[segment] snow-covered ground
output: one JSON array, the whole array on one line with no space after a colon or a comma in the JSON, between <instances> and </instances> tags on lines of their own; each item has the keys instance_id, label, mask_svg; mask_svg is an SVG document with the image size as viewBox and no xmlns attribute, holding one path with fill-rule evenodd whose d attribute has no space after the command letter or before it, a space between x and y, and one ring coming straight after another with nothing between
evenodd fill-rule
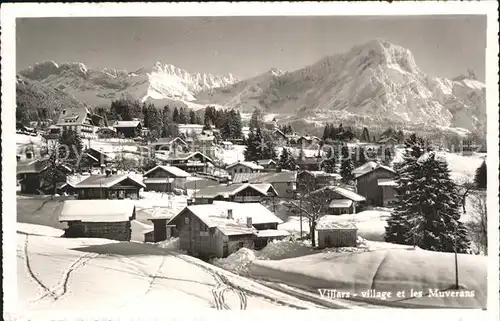
<instances>
[{"instance_id":1,"label":"snow-covered ground","mask_svg":"<svg viewBox=\"0 0 500 321\"><path fill-rule=\"evenodd\" d=\"M240 161L245 161L244 152L247 146L243 145L234 145L233 144L232 149L226 149L220 148L216 149L216 157L221 160L227 165Z\"/></svg>"},{"instance_id":2,"label":"snow-covered ground","mask_svg":"<svg viewBox=\"0 0 500 321\"><path fill-rule=\"evenodd\" d=\"M57 237L53 230L49 231L36 225L18 225L17 242L19 312L28 314L51 310L80 310L83 302L88 312L104 310L118 309L122 312L143 310L168 311L192 309L313 309L319 306L268 288L249 279L241 277L196 259L171 250L172 245L160 244L156 245L130 242L117 242L109 240L85 238L68 239Z\"/></svg>"},{"instance_id":3,"label":"snow-covered ground","mask_svg":"<svg viewBox=\"0 0 500 321\"><path fill-rule=\"evenodd\" d=\"M41 146L45 143L45 139L41 136L39 135L35 136L20 134L16 133L15 136L17 145L22 145L33 144L37 146Z\"/></svg>"}]
</instances>

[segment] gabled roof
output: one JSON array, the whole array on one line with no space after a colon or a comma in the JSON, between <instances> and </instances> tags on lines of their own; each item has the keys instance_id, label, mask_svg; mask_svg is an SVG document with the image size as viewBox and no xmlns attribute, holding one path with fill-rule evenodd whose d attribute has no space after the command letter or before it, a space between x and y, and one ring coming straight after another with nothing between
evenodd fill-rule
<instances>
[{"instance_id":1,"label":"gabled roof","mask_svg":"<svg viewBox=\"0 0 500 321\"><path fill-rule=\"evenodd\" d=\"M367 174L377 170L381 170L381 169L391 173L396 174L395 170L389 167L379 164L378 165L378 166L374 168L356 176L355 175L355 179L358 179L363 176L367 175Z\"/></svg>"},{"instance_id":2,"label":"gabled roof","mask_svg":"<svg viewBox=\"0 0 500 321\"><path fill-rule=\"evenodd\" d=\"M316 171L304 170L299 172L301 174L303 173L308 174L315 178L322 177L330 177L334 179L340 179L341 177L341 175L336 173L328 173L324 171Z\"/></svg>"},{"instance_id":3,"label":"gabled roof","mask_svg":"<svg viewBox=\"0 0 500 321\"><path fill-rule=\"evenodd\" d=\"M342 196L346 198L347 199L357 202L365 201L367 199L366 198L356 193L355 192L339 186L326 186L312 192L310 193L312 194L320 192L320 191L329 190Z\"/></svg>"},{"instance_id":4,"label":"gabled roof","mask_svg":"<svg viewBox=\"0 0 500 321\"><path fill-rule=\"evenodd\" d=\"M247 217L252 217L252 224L276 223L280 224L284 222L280 219L264 206L259 203L240 203L221 201L214 201L213 204L192 205L188 206L173 217L168 224L171 224L173 220L187 209L201 220L209 227L214 227L222 225L246 225ZM231 209L233 219L228 219L228 210Z\"/></svg>"},{"instance_id":5,"label":"gabled roof","mask_svg":"<svg viewBox=\"0 0 500 321\"><path fill-rule=\"evenodd\" d=\"M139 126L140 125L140 121L136 120L132 121L116 121L113 126L115 128L134 128Z\"/></svg>"},{"instance_id":6,"label":"gabled roof","mask_svg":"<svg viewBox=\"0 0 500 321\"><path fill-rule=\"evenodd\" d=\"M241 191L247 188L253 189L264 196L267 196L267 190L272 189L277 195L277 193L271 184L254 184L245 183L241 184L219 185L209 186L196 192L196 198L214 198L218 196L226 197L233 196L237 194Z\"/></svg>"},{"instance_id":7,"label":"gabled roof","mask_svg":"<svg viewBox=\"0 0 500 321\"><path fill-rule=\"evenodd\" d=\"M179 137L174 137L176 138L159 138L154 142L149 145L163 145L161 144L169 145L175 142L177 142L187 145L187 144L183 139Z\"/></svg>"},{"instance_id":8,"label":"gabled roof","mask_svg":"<svg viewBox=\"0 0 500 321\"><path fill-rule=\"evenodd\" d=\"M329 207L332 208L348 208L352 205L353 201L349 199L335 199L331 201Z\"/></svg>"},{"instance_id":9,"label":"gabled roof","mask_svg":"<svg viewBox=\"0 0 500 321\"><path fill-rule=\"evenodd\" d=\"M84 107L80 107L82 108L67 108L62 110L59 116L59 118L56 124L57 126L66 125L82 125L85 121L90 113L88 109Z\"/></svg>"},{"instance_id":10,"label":"gabled roof","mask_svg":"<svg viewBox=\"0 0 500 321\"><path fill-rule=\"evenodd\" d=\"M37 160L27 161L23 161L25 162L20 161L17 163L16 174L37 174L43 172L49 166L43 161L45 160L38 159ZM58 169L66 172L67 173L71 173L72 169L67 165L63 164L59 164Z\"/></svg>"},{"instance_id":11,"label":"gabled roof","mask_svg":"<svg viewBox=\"0 0 500 321\"><path fill-rule=\"evenodd\" d=\"M264 167L253 162L245 161L239 161L237 162L236 162L227 166L226 169L229 169L237 165L241 165L255 170L260 170L264 169Z\"/></svg>"},{"instance_id":12,"label":"gabled roof","mask_svg":"<svg viewBox=\"0 0 500 321\"><path fill-rule=\"evenodd\" d=\"M273 133L277 133L285 137L287 136L279 129L274 129L272 133L275 134Z\"/></svg>"},{"instance_id":13,"label":"gabled roof","mask_svg":"<svg viewBox=\"0 0 500 321\"><path fill-rule=\"evenodd\" d=\"M380 139L379 139L377 143L382 144L380 143L385 143L389 141L399 142L398 141L395 137L390 136L388 137L384 137Z\"/></svg>"},{"instance_id":14,"label":"gabled roof","mask_svg":"<svg viewBox=\"0 0 500 321\"><path fill-rule=\"evenodd\" d=\"M125 200L66 200L63 204L59 219L60 222L74 221L91 222L121 222L130 220L133 215L135 208L133 201Z\"/></svg>"},{"instance_id":15,"label":"gabled roof","mask_svg":"<svg viewBox=\"0 0 500 321\"><path fill-rule=\"evenodd\" d=\"M76 188L108 188L113 186L127 179L130 179L138 185L145 188L146 187L143 182L141 182L131 176L127 175L112 175L108 176L104 175L92 175L90 176L74 186Z\"/></svg>"},{"instance_id":16,"label":"gabled roof","mask_svg":"<svg viewBox=\"0 0 500 321\"><path fill-rule=\"evenodd\" d=\"M378 166L378 163L377 163L373 161L369 161L364 164L354 169L352 172L355 176L358 175L359 175L372 170Z\"/></svg>"},{"instance_id":17,"label":"gabled roof","mask_svg":"<svg viewBox=\"0 0 500 321\"><path fill-rule=\"evenodd\" d=\"M272 183L293 182L297 181L297 171L284 171L284 170L280 172L272 172L250 173L236 173L232 179L233 183L240 183L246 181L250 183Z\"/></svg>"},{"instance_id":18,"label":"gabled roof","mask_svg":"<svg viewBox=\"0 0 500 321\"><path fill-rule=\"evenodd\" d=\"M200 155L205 159L208 161L213 163L213 161L208 157L202 153L200 152L193 152L189 153L178 153L167 158L166 160L187 160L195 156Z\"/></svg>"},{"instance_id":19,"label":"gabled roof","mask_svg":"<svg viewBox=\"0 0 500 321\"><path fill-rule=\"evenodd\" d=\"M167 166L159 165L143 174L144 177L147 177L147 175L159 169L160 170L167 172L173 176L177 177L181 177L183 178L191 176L190 174L179 168L174 166Z\"/></svg>"},{"instance_id":20,"label":"gabled roof","mask_svg":"<svg viewBox=\"0 0 500 321\"><path fill-rule=\"evenodd\" d=\"M276 164L276 162L272 159L264 159L260 160L257 160L258 165L269 165L273 163Z\"/></svg>"}]
</instances>

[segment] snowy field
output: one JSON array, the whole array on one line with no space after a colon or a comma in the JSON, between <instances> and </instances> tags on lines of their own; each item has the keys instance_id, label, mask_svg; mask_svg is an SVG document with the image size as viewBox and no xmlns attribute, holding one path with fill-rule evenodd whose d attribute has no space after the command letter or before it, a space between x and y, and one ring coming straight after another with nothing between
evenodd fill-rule
<instances>
[{"instance_id":1,"label":"snowy field","mask_svg":"<svg viewBox=\"0 0 500 321\"><path fill-rule=\"evenodd\" d=\"M216 151L216 158L220 159L224 163L227 165L238 162L239 161L244 161L244 152L247 146L243 145L234 145L233 144L232 149L228 149L218 148Z\"/></svg>"},{"instance_id":2,"label":"snowy field","mask_svg":"<svg viewBox=\"0 0 500 321\"><path fill-rule=\"evenodd\" d=\"M101 239L65 239L57 236L63 231L29 224L18 224L17 243L19 312L33 313L51 310L81 309L83 301L87 309L94 311L117 309L124 311L157 310L214 309L226 310L233 309L313 309L319 306L268 288L254 281L231 273L170 249L166 246L128 242L118 242Z\"/></svg>"}]
</instances>

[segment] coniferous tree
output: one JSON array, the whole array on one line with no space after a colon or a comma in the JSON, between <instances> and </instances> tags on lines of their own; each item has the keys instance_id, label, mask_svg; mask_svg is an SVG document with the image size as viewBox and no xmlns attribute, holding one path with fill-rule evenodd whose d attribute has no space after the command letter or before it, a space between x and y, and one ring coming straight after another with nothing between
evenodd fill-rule
<instances>
[{"instance_id":1,"label":"coniferous tree","mask_svg":"<svg viewBox=\"0 0 500 321\"><path fill-rule=\"evenodd\" d=\"M486 161L483 161L482 163L476 170L474 181L476 186L479 188L484 189L486 189L487 185L487 168Z\"/></svg>"},{"instance_id":2,"label":"coniferous tree","mask_svg":"<svg viewBox=\"0 0 500 321\"><path fill-rule=\"evenodd\" d=\"M22 103L21 103L16 106L16 121L21 124L26 125L29 123L29 112L25 105Z\"/></svg>"},{"instance_id":3,"label":"coniferous tree","mask_svg":"<svg viewBox=\"0 0 500 321\"><path fill-rule=\"evenodd\" d=\"M195 113L194 110L191 109L189 113L189 123L192 124L196 124L197 122L197 118Z\"/></svg>"},{"instance_id":4,"label":"coniferous tree","mask_svg":"<svg viewBox=\"0 0 500 321\"><path fill-rule=\"evenodd\" d=\"M58 155L59 159L63 160L68 163L76 165L79 160L83 148L83 144L81 139L76 131L69 129L64 130L58 140Z\"/></svg>"},{"instance_id":5,"label":"coniferous tree","mask_svg":"<svg viewBox=\"0 0 500 321\"><path fill-rule=\"evenodd\" d=\"M291 154L288 150L287 148L283 148L281 152L280 157L278 161L278 166L283 169L288 170L295 170L296 166L295 161Z\"/></svg>"},{"instance_id":6,"label":"coniferous tree","mask_svg":"<svg viewBox=\"0 0 500 321\"><path fill-rule=\"evenodd\" d=\"M367 127L363 127L363 129L361 137L361 141L366 142L370 142L370 135Z\"/></svg>"},{"instance_id":7,"label":"coniferous tree","mask_svg":"<svg viewBox=\"0 0 500 321\"><path fill-rule=\"evenodd\" d=\"M145 109L145 114L144 119L145 127L149 128L150 131L153 137L158 136L162 131L163 124L162 123L162 117L156 108L153 104L148 104L146 108Z\"/></svg>"},{"instance_id":8,"label":"coniferous tree","mask_svg":"<svg viewBox=\"0 0 500 321\"><path fill-rule=\"evenodd\" d=\"M326 152L325 159L323 160L322 167L323 165L323 170L328 173L333 173L335 172L336 164L336 158L335 154L334 149L332 146L328 146Z\"/></svg>"},{"instance_id":9,"label":"coniferous tree","mask_svg":"<svg viewBox=\"0 0 500 321\"><path fill-rule=\"evenodd\" d=\"M271 159L275 160L277 158L276 151L276 147L272 138L269 134L265 133L267 134L260 134L262 138L263 145L262 146L261 159ZM257 129L258 132L260 132L260 129Z\"/></svg>"},{"instance_id":10,"label":"coniferous tree","mask_svg":"<svg viewBox=\"0 0 500 321\"><path fill-rule=\"evenodd\" d=\"M255 108L251 116L251 118L249 124L250 129L254 129L261 128L262 126L262 114L260 110L261 109Z\"/></svg>"},{"instance_id":11,"label":"coniferous tree","mask_svg":"<svg viewBox=\"0 0 500 321\"><path fill-rule=\"evenodd\" d=\"M341 155L342 153L342 157L340 173L342 177L342 181L347 184L353 181L354 177L353 173L354 167L350 153L347 145L343 145Z\"/></svg>"},{"instance_id":12,"label":"coniferous tree","mask_svg":"<svg viewBox=\"0 0 500 321\"><path fill-rule=\"evenodd\" d=\"M173 122L178 124L179 122L180 124L179 119L179 109L178 111L177 107L174 107L172 118L172 120Z\"/></svg>"},{"instance_id":13,"label":"coniferous tree","mask_svg":"<svg viewBox=\"0 0 500 321\"><path fill-rule=\"evenodd\" d=\"M188 122L188 118L186 114L186 109L183 107L182 106L179 110L179 114L178 119L179 124L187 124Z\"/></svg>"},{"instance_id":14,"label":"coniferous tree","mask_svg":"<svg viewBox=\"0 0 500 321\"><path fill-rule=\"evenodd\" d=\"M256 131L251 130L246 141L246 148L244 154L246 162L247 161L256 161L262 159L261 154L262 156L262 138L260 134L260 130L258 128L258 132Z\"/></svg>"}]
</instances>

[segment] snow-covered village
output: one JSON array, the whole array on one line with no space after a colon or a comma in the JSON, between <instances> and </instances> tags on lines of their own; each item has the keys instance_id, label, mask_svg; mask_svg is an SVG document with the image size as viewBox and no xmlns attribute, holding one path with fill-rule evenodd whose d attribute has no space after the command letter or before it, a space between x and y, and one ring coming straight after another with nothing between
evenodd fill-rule
<instances>
[{"instance_id":1,"label":"snow-covered village","mask_svg":"<svg viewBox=\"0 0 500 321\"><path fill-rule=\"evenodd\" d=\"M342 43L315 47L315 41L330 42L320 32L308 50L278 42L296 62L283 61L279 68L261 67L279 61L273 58L273 34L280 30L265 17L242 20L242 28L267 39L260 44L264 63L252 64L253 58L224 48L232 39L235 17L172 19L166 17L155 20L132 18L78 20L78 28L87 28L92 37L83 37L73 47L64 42L75 32L71 19L48 18L18 19L16 98L16 157L17 277L19 310L30 312L81 309L116 309L122 312L161 309L261 310L372 309L487 308L488 283L487 173L485 58L462 54L453 61L427 62L444 58L437 49L418 50L418 44L408 41L398 44L395 28L385 34L373 20L360 21L364 35ZM105 44L115 37L123 42L133 29L141 38L120 45L123 57L106 59L118 53ZM433 24L436 40L456 35L455 28L439 28L440 19L422 20L423 25ZM480 16L445 20L455 25L476 23L478 38L485 37ZM461 51L484 42L466 42L454 36L448 51ZM300 29L328 28L328 19L310 19ZM301 42L301 30L290 27L286 34ZM149 45L148 37L171 44L166 47ZM118 63L128 67L130 61L140 69L118 69ZM143 40L143 53L131 48ZM224 65L209 65L217 59L226 59ZM95 42L96 53L83 49ZM150 55L163 61L149 64ZM290 20L273 19L289 27ZM205 70L199 63L193 60L207 60ZM165 33L145 34L159 28ZM180 37L186 28L192 36ZM238 67L228 58L235 55ZM446 73L454 68L455 77Z\"/></svg>"}]
</instances>

